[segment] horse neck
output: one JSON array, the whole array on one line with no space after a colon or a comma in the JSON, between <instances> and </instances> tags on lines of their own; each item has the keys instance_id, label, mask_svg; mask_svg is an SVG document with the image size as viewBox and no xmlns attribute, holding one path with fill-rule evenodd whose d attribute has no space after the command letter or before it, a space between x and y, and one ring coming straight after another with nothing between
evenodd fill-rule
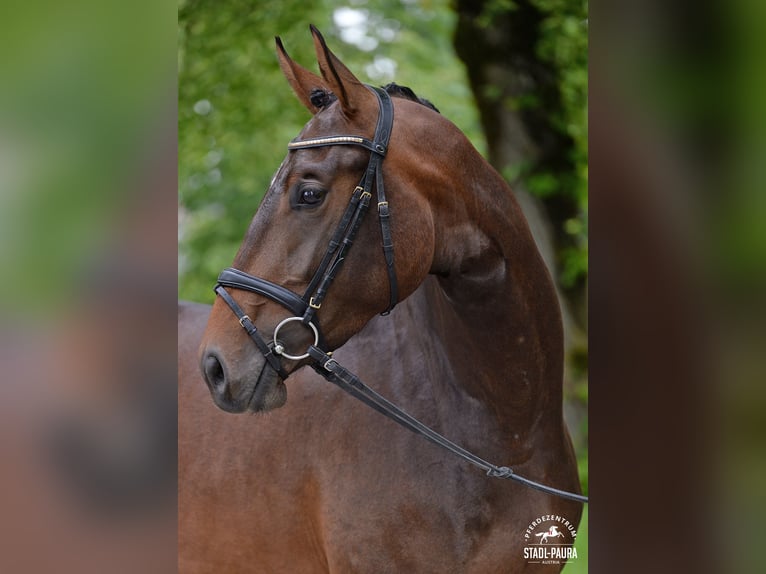
<instances>
[{"instance_id":1,"label":"horse neck","mask_svg":"<svg viewBox=\"0 0 766 574\"><path fill-rule=\"evenodd\" d=\"M551 277L540 255L518 204L503 179L471 148L470 160L461 162L462 179L453 181L446 202L443 193L434 217L437 250L432 271L437 278L427 290L427 297L436 336L442 341L452 372L451 383L482 404L487 414L505 427L519 444L531 442L537 432L555 432L562 427L563 336L558 300Z\"/></svg>"}]
</instances>

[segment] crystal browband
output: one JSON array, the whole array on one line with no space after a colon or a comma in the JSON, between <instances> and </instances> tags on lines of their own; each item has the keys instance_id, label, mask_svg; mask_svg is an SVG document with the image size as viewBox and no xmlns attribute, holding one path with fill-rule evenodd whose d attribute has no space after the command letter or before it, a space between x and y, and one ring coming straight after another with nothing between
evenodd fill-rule
<instances>
[{"instance_id":1,"label":"crystal browband","mask_svg":"<svg viewBox=\"0 0 766 574\"><path fill-rule=\"evenodd\" d=\"M334 136L332 137L326 137L290 142L287 147L290 149L296 149L313 146L322 146L347 143L348 144L365 144L365 138L352 136Z\"/></svg>"}]
</instances>

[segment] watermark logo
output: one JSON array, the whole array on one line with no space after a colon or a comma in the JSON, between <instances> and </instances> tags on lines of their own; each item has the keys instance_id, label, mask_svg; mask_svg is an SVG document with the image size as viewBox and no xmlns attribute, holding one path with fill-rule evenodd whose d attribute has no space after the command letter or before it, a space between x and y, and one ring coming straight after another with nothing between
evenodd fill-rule
<instances>
[{"instance_id":1,"label":"watermark logo","mask_svg":"<svg viewBox=\"0 0 766 574\"><path fill-rule=\"evenodd\" d=\"M524 546L523 551L524 559L530 564L566 564L577 560L577 551L574 545L577 533L575 524L565 517L557 515L543 515L534 519L528 526L524 534Z\"/></svg>"}]
</instances>

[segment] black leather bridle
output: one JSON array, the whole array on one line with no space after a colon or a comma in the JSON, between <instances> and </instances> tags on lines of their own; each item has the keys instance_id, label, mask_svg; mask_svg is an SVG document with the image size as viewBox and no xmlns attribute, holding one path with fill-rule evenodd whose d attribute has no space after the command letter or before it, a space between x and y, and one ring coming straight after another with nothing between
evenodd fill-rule
<instances>
[{"instance_id":1,"label":"black leather bridle","mask_svg":"<svg viewBox=\"0 0 766 574\"><path fill-rule=\"evenodd\" d=\"M393 123L393 106L389 95L383 89L368 86L378 98L379 112L375 133L372 140L359 136L340 135L292 141L288 145L288 150L294 150L339 145L354 145L363 147L371 152L369 163L330 241L327 249L304 294L300 296L284 287L233 268L223 269L214 290L228 305L269 364L284 381L288 376L281 363L280 356L296 361L310 358L312 368L326 379L369 406L403 426L486 471L489 476L512 479L532 488L557 496L581 502L588 502L587 497L543 485L516 474L508 467L491 464L452 442L414 418L367 386L355 375L336 362L331 353L321 350L326 347L316 316L332 282L340 270L369 206L374 182L376 188L383 250L388 272L390 296L388 308L380 314L388 315L398 302L398 285L395 271L389 207L386 199L381 165L386 154ZM294 314L278 324L270 342L263 339L250 318L229 294L227 288L246 290L270 299ZM314 342L303 355L289 355L278 338L278 333L284 325L298 320L314 333Z\"/></svg>"},{"instance_id":2,"label":"black leather bridle","mask_svg":"<svg viewBox=\"0 0 766 574\"><path fill-rule=\"evenodd\" d=\"M374 182L378 201L377 207L381 230L383 250L387 268L390 288L389 305L382 314L389 314L398 301L398 284L394 266L393 240L391 235L389 206L386 199L381 166L386 153L393 123L393 106L389 95L383 89L370 87L378 99L380 111L374 136L372 140L359 136L340 135L302 140L294 140L288 144L288 151L339 145L355 145L368 149L371 153L369 162L360 182L355 189L335 231L330 240L327 249L306 290L301 296L279 285L232 268L225 269L219 276L215 290L236 314L241 324L267 359L270 366L284 379L288 376L281 366L280 355L288 359L299 360L308 358L309 354L289 355L277 338L279 330L287 323L298 320L312 331L315 337L314 344L326 348L316 316L332 282L340 271L370 204ZM261 338L252 322L227 292L226 287L250 291L271 299L292 312L293 316L280 323L275 330L272 342L268 343Z\"/></svg>"}]
</instances>

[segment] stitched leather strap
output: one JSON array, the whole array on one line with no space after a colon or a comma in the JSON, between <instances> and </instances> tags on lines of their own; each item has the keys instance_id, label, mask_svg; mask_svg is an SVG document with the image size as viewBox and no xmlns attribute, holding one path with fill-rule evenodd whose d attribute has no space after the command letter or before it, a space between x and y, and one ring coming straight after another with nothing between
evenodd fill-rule
<instances>
[{"instance_id":1,"label":"stitched leather strap","mask_svg":"<svg viewBox=\"0 0 766 574\"><path fill-rule=\"evenodd\" d=\"M398 301L398 282L394 265L394 260L393 241L391 231L389 206L386 200L382 174L382 170L378 170L376 185L378 197L378 211L381 230L383 252L386 263L389 282L390 295L388 308L381 314L388 315L393 309Z\"/></svg>"},{"instance_id":2,"label":"stitched leather strap","mask_svg":"<svg viewBox=\"0 0 766 574\"><path fill-rule=\"evenodd\" d=\"M273 349L261 338L257 329L249 317L229 294L222 285L216 285L215 290L216 294L222 298L228 305L237 317L241 325L256 345L263 355L268 363L284 381L289 376L282 367L280 359L273 353Z\"/></svg>"},{"instance_id":3,"label":"stitched leather strap","mask_svg":"<svg viewBox=\"0 0 766 574\"><path fill-rule=\"evenodd\" d=\"M296 294L289 290L281 286L261 278L255 277L234 268L227 268L222 271L218 277L217 284L229 287L250 291L268 298L278 303L290 311L296 316L302 316L308 304Z\"/></svg>"},{"instance_id":4,"label":"stitched leather strap","mask_svg":"<svg viewBox=\"0 0 766 574\"><path fill-rule=\"evenodd\" d=\"M303 321L307 323L312 320L323 301L332 282L343 265L348 251L352 245L362 220L368 208L370 195L366 188L362 188L354 210L344 230L345 234L339 244L340 248L334 258L327 258L333 261L332 265L325 269L319 268L314 277L321 277L321 280L317 286L312 297L311 290L307 290L303 298L309 297L310 304L303 315ZM361 188L357 186L357 191Z\"/></svg>"},{"instance_id":5,"label":"stitched leather strap","mask_svg":"<svg viewBox=\"0 0 766 574\"><path fill-rule=\"evenodd\" d=\"M514 473L511 468L492 464L456 444L410 415L367 386L354 374L342 366L332 357L315 346L309 346L308 353L314 361L312 368L324 378L370 407L409 430L422 436L426 439L485 471L488 476L510 479L542 492L578 502L587 503L588 497L547 486L536 482Z\"/></svg>"},{"instance_id":6,"label":"stitched leather strap","mask_svg":"<svg viewBox=\"0 0 766 574\"><path fill-rule=\"evenodd\" d=\"M302 296L302 301L309 301L312 293L316 291L328 267L332 261L335 254L354 214L357 211L363 189L362 187L357 186L352 194L351 199L342 217L340 222L329 242L327 250L310 283Z\"/></svg>"}]
</instances>

